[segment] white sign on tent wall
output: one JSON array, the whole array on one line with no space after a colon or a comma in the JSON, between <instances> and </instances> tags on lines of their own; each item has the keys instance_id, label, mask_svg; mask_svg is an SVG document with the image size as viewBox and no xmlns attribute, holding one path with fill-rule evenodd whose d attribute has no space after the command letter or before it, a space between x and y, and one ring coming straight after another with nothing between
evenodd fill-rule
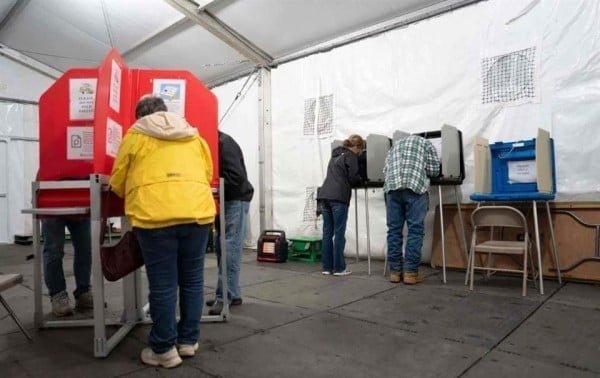
<instances>
[{"instance_id":1,"label":"white sign on tent wall","mask_svg":"<svg viewBox=\"0 0 600 378\"><path fill-rule=\"evenodd\" d=\"M67 129L67 160L89 160L93 159L93 126L69 126Z\"/></svg>"},{"instance_id":2,"label":"white sign on tent wall","mask_svg":"<svg viewBox=\"0 0 600 378\"><path fill-rule=\"evenodd\" d=\"M121 81L122 77L121 72L121 68L113 59L111 67L111 71L110 90L109 103L110 107L116 112L120 112L120 99Z\"/></svg>"},{"instance_id":3,"label":"white sign on tent wall","mask_svg":"<svg viewBox=\"0 0 600 378\"><path fill-rule=\"evenodd\" d=\"M69 116L70 120L92 120L94 117L95 103L95 99L97 84L97 78L78 78L78 79L69 79L69 95L70 111Z\"/></svg>"},{"instance_id":4,"label":"white sign on tent wall","mask_svg":"<svg viewBox=\"0 0 600 378\"><path fill-rule=\"evenodd\" d=\"M122 126L110 118L109 117L107 121L106 138L106 153L108 156L115 157L117 156L117 153L122 140Z\"/></svg>"}]
</instances>

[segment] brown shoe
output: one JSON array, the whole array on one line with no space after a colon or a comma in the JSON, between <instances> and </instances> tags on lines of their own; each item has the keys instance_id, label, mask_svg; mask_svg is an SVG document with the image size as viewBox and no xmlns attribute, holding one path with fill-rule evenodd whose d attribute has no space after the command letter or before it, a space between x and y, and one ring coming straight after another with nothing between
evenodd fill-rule
<instances>
[{"instance_id":1,"label":"brown shoe","mask_svg":"<svg viewBox=\"0 0 600 378\"><path fill-rule=\"evenodd\" d=\"M425 280L424 276L417 272L405 272L404 275L404 281L403 279L404 284L413 285L424 281Z\"/></svg>"},{"instance_id":2,"label":"brown shoe","mask_svg":"<svg viewBox=\"0 0 600 378\"><path fill-rule=\"evenodd\" d=\"M390 272L389 281L393 283L398 283L402 282L402 273L400 272L392 271Z\"/></svg>"}]
</instances>

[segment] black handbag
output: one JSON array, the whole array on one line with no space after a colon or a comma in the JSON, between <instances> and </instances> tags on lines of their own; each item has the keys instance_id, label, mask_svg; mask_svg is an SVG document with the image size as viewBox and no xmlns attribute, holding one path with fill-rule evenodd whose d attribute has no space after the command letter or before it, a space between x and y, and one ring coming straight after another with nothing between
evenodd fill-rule
<instances>
[{"instance_id":1,"label":"black handbag","mask_svg":"<svg viewBox=\"0 0 600 378\"><path fill-rule=\"evenodd\" d=\"M101 246L101 264L103 274L108 281L115 281L120 279L144 265L143 259L140 247L136 237L133 231L126 231L116 245L110 246Z\"/></svg>"}]
</instances>

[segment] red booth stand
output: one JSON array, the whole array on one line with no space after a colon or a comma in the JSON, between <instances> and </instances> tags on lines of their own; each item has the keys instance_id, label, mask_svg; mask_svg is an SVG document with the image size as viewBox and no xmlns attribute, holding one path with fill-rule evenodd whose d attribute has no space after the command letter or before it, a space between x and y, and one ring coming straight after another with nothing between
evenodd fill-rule
<instances>
[{"instance_id":1,"label":"red booth stand","mask_svg":"<svg viewBox=\"0 0 600 378\"><path fill-rule=\"evenodd\" d=\"M33 216L34 288L35 325L39 328L94 326L94 356L105 358L136 324L149 322L147 307L142 301L141 288L141 274L139 269L123 278L123 312L120 319L108 319L105 308L104 282L100 257L102 223L109 217L124 217L123 201L108 190L109 177L122 138L135 119L135 107L139 98L146 94L158 95L164 99L169 110L185 117L208 143L213 161L213 176L211 184L216 200L223 197L223 186L218 177L218 154L217 99L196 77L186 71L129 69L117 51L112 49L98 68L69 69L40 97L39 108L40 161L37 181L32 183L32 209L22 210ZM91 221L92 263L92 282L94 305L94 319L44 320L42 301L42 256L40 246L40 219L48 217L89 217ZM226 300L221 316L202 316L202 321L225 321L228 315L228 305ZM106 325L122 326L109 339L106 335ZM222 241L222 272L227 272L225 247ZM220 204L220 222L224 224L223 200ZM227 278L223 276L223 291L227 292Z\"/></svg>"}]
</instances>

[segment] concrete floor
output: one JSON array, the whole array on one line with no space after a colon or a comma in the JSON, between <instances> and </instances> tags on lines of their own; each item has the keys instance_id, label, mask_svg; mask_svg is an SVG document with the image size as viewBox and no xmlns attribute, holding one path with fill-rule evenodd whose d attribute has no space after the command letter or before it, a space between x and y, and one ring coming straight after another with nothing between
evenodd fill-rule
<instances>
[{"instance_id":1,"label":"concrete floor","mask_svg":"<svg viewBox=\"0 0 600 378\"><path fill-rule=\"evenodd\" d=\"M372 275L367 275L367 262L348 259L349 267L355 273L345 277L321 276L319 264L290 263L278 264L258 263L251 251L245 252L242 276L244 305L233 307L228 323L202 324L199 354L172 371L147 367L138 360L150 326L138 325L106 359L93 358L93 330L89 328L67 328L37 331L33 327L32 260L25 260L32 247L0 245L0 272L18 272L24 275L24 284L1 293L34 336L34 342L28 342L4 310L0 307L0 377L132 377L145 376L248 377L497 377L516 376L539 377L600 377L600 286L568 283L560 287L555 281L546 281L546 295L541 297L530 282L527 298L521 298L520 279L503 277L479 278L473 293L463 285L464 273L449 272L447 285L441 283L441 272L423 268L428 276L424 284L411 287L389 283L382 276L383 262L372 262ZM206 263L205 286L207 299L214 291L217 267L214 255L208 254ZM121 293L120 284L106 284L108 310L117 312ZM73 285L71 252L67 251L65 267L69 287Z\"/></svg>"}]
</instances>

